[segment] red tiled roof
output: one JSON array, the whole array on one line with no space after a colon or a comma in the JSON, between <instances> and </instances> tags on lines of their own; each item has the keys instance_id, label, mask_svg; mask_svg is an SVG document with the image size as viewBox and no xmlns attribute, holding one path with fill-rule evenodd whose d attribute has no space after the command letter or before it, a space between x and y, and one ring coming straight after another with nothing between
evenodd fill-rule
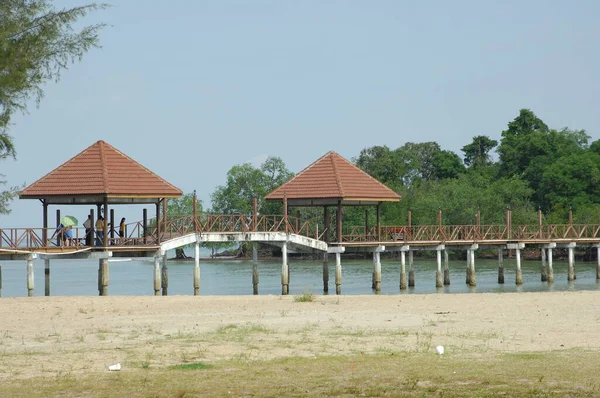
<instances>
[{"instance_id":1,"label":"red tiled roof","mask_svg":"<svg viewBox=\"0 0 600 398\"><path fill-rule=\"evenodd\" d=\"M67 195L105 195L109 197L178 197L182 195L182 191L141 165L137 162L102 140L97 142L24 189L20 195L20 199Z\"/></svg>"},{"instance_id":2,"label":"red tiled roof","mask_svg":"<svg viewBox=\"0 0 600 398\"><path fill-rule=\"evenodd\" d=\"M265 197L268 200L283 199L284 195L289 199L329 199L333 198L345 200L388 201L397 201L401 198L398 194L363 171L335 152L330 151L319 159L303 170L290 180L274 190Z\"/></svg>"}]
</instances>

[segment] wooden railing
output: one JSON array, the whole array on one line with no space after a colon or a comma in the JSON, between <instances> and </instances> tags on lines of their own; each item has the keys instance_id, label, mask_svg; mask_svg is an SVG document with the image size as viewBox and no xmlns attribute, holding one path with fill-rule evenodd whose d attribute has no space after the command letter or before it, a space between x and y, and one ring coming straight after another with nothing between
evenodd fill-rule
<instances>
[{"instance_id":1,"label":"wooden railing","mask_svg":"<svg viewBox=\"0 0 600 398\"><path fill-rule=\"evenodd\" d=\"M510 229L505 225L441 225L395 226L381 226L380 235L378 239L377 228L372 227L365 231L365 227L350 227L345 229L342 238L342 243L349 242L395 242L399 241L406 242L428 242L469 241L502 241L573 240L600 240L600 224L555 224L557 225L537 225L514 225Z\"/></svg>"},{"instance_id":2,"label":"wooden railing","mask_svg":"<svg viewBox=\"0 0 600 398\"><path fill-rule=\"evenodd\" d=\"M510 229L505 225L430 225L392 226L370 227L366 230L364 226L345 227L340 244L355 244L381 242L409 243L420 242L473 242L484 243L517 241L524 242L567 240L600 242L600 224L552 224L548 225L513 225ZM233 233L256 232L280 232L301 235L322 241L325 231L315 220L304 220L290 216L286 218L281 215L260 215L256 217L240 215L199 214L195 218L191 215L171 216L160 227L160 242L192 233ZM89 247L86 242L84 228L76 227L72 229L72 239L69 243L59 238L59 234L55 228L0 228L0 250L25 251L40 249L60 250L66 248L70 250ZM149 219L145 227L141 221L127 224L125 237L120 238L116 226L109 230L106 243L111 247L157 247L159 242L156 225L156 219ZM95 235L90 246L104 246L104 241L98 241Z\"/></svg>"}]
</instances>

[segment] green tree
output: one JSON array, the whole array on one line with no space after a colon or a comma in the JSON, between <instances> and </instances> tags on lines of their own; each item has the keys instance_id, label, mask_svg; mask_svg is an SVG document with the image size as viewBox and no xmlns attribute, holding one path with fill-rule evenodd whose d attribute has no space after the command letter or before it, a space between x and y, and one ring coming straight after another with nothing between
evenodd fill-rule
<instances>
[{"instance_id":1,"label":"green tree","mask_svg":"<svg viewBox=\"0 0 600 398\"><path fill-rule=\"evenodd\" d=\"M264 214L279 209L280 213L280 204L274 203L267 203L263 199L270 191L289 179L293 174L286 168L284 163L280 158L274 157L270 157L262 163L261 168L256 168L249 163L234 166L228 171L225 185L218 186L211 195L212 205L212 211L227 214L250 214L252 210L252 199L257 197L259 206L259 212Z\"/></svg>"},{"instance_id":2,"label":"green tree","mask_svg":"<svg viewBox=\"0 0 600 398\"><path fill-rule=\"evenodd\" d=\"M493 140L486 136L477 136L473 138L472 143L464 146L461 149L464 154L464 165L471 167L481 167L490 165L492 161L490 153L498 144L497 140Z\"/></svg>"},{"instance_id":3,"label":"green tree","mask_svg":"<svg viewBox=\"0 0 600 398\"><path fill-rule=\"evenodd\" d=\"M72 8L55 9L49 0L1 0L0 5L0 159L16 156L16 151L9 130L11 118L15 111L26 112L29 100L34 99L38 104L43 96L43 84L52 80L58 80L62 71L75 60L80 60L89 49L98 46L98 34L105 24L86 25L76 32L73 25L90 12L94 10L106 8L106 4L90 4ZM16 194L16 189L12 188L0 194L0 213L8 212L8 203Z\"/></svg>"},{"instance_id":4,"label":"green tree","mask_svg":"<svg viewBox=\"0 0 600 398\"><path fill-rule=\"evenodd\" d=\"M432 178L439 180L441 179L454 178L465 172L465 168L459 156L452 151L442 150L435 155L433 160L434 172L433 170Z\"/></svg>"}]
</instances>

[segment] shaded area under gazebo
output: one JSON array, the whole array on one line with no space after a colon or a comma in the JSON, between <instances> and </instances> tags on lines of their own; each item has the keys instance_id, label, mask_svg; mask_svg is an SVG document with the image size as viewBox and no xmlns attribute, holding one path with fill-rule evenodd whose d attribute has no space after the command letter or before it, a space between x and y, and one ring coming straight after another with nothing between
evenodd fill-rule
<instances>
[{"instance_id":1,"label":"shaded area under gazebo","mask_svg":"<svg viewBox=\"0 0 600 398\"><path fill-rule=\"evenodd\" d=\"M118 243L114 236L115 228L114 211L108 207L112 205L154 204L156 208L156 234L154 243L159 245L162 227L160 213L162 204L164 216L167 198L178 198L183 192L134 160L103 141L98 141L35 182L24 189L19 195L19 199L37 199L41 201L43 209L43 221L42 240L47 243L50 238L48 234L55 229L48 226L48 209L50 205L80 205L95 206L98 217L104 215L103 229L99 235L103 237L100 241L100 249L105 250L110 245ZM94 246L94 236L93 232L96 221L93 207L90 211L91 221L91 231L86 232L85 241L78 238L73 246ZM144 236L146 239L147 214L144 208ZM60 212L58 208L56 224L61 222ZM71 250L63 246L62 250Z\"/></svg>"},{"instance_id":2,"label":"shaded area under gazebo","mask_svg":"<svg viewBox=\"0 0 600 398\"><path fill-rule=\"evenodd\" d=\"M330 243L331 219L329 211L330 207L336 207L336 218L335 241L331 244L342 245L342 207L347 206L375 206L377 217L377 241L381 241L380 205L386 202L398 202L401 196L357 167L334 151L330 151L300 172L290 180L268 194L265 199L271 201L281 201L283 205L283 214L287 217L288 207L323 207L325 231L324 238L325 242Z\"/></svg>"}]
</instances>

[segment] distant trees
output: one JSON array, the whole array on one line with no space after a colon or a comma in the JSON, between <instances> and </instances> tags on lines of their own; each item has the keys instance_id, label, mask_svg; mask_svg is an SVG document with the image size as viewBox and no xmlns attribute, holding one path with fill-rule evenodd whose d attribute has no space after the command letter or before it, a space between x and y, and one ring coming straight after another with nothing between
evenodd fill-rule
<instances>
[{"instance_id":1,"label":"distant trees","mask_svg":"<svg viewBox=\"0 0 600 398\"><path fill-rule=\"evenodd\" d=\"M473 224L479 211L481 224L505 223L506 209L511 208L513 224L536 223L538 209L542 209L547 222L566 223L568 210L573 210L575 222L597 222L600 215L600 140L588 144L589 136L582 130L552 129L531 111L523 108L501 133L500 142L485 135L474 136L462 149L462 157L451 151L443 150L437 142L414 143L408 142L393 150L386 145L364 148L353 161L360 168L400 194L402 198L399 203L386 203L381 206L381 217L384 224L397 225L406 224L408 210L412 210L413 224L435 224L438 208L443 211L444 224ZM229 170L225 184L216 188L211 197L213 202L211 212L226 213L250 213L252 198L258 197L260 213L281 214L281 203L263 203L264 196L293 176L280 158L270 157L258 169L249 163L234 166ZM371 227L375 222L375 207L350 207L344 209L345 225L364 225L366 210ZM302 209L301 217L321 217L320 209Z\"/></svg>"},{"instance_id":2,"label":"distant trees","mask_svg":"<svg viewBox=\"0 0 600 398\"><path fill-rule=\"evenodd\" d=\"M225 185L218 186L211 195L212 205L212 212L228 214L249 214L252 209L252 199L257 197L258 201L259 213L276 214L281 212L281 204L277 203L267 203L263 199L269 192L290 179L294 175L286 167L284 161L277 157L268 157L258 169L249 163L234 166L228 171Z\"/></svg>"},{"instance_id":3,"label":"distant trees","mask_svg":"<svg viewBox=\"0 0 600 398\"><path fill-rule=\"evenodd\" d=\"M583 130L551 129L531 110L523 109L501 134L500 142L483 135L474 136L470 143L462 147L463 158L450 151L442 150L436 142L415 143L409 142L396 149L380 146L363 149L354 161L356 165L402 195L401 203L382 205L382 218L387 223L406 223L406 212L411 208L414 223L434 223L438 208L443 209L445 223L464 224L473 223L476 212L481 211L481 221L487 223L504 222L506 208L511 207L513 223L535 222L535 212L541 207L549 221L565 222L568 210L573 209L575 221L600 217L600 140L588 145L589 137ZM354 209L347 212L359 226L364 221L364 214ZM495 148L498 154L498 161L491 156Z\"/></svg>"}]
</instances>

